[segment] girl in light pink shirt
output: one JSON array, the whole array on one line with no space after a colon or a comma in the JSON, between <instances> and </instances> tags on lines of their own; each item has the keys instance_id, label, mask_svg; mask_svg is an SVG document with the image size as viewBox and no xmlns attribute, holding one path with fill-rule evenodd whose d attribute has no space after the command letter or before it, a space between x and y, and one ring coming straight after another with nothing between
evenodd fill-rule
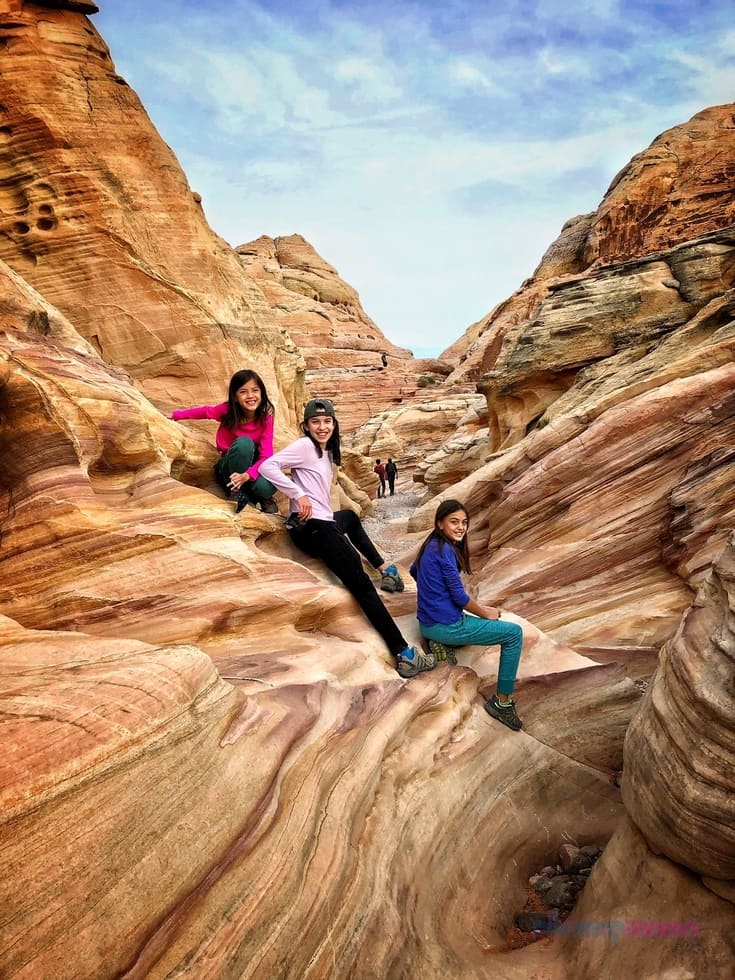
<instances>
[{"instance_id":1,"label":"girl in light pink shirt","mask_svg":"<svg viewBox=\"0 0 735 980\"><path fill-rule=\"evenodd\" d=\"M277 513L278 509L273 497L276 488L260 474L262 462L273 454L274 411L263 381L254 370L244 369L235 373L230 380L227 401L214 406L200 406L173 411L170 417L175 420L194 419L213 419L220 423L215 436L215 444L221 455L215 466L215 477L226 492L237 491L236 512L240 512L248 502L255 506L259 503L265 513Z\"/></svg>"},{"instance_id":2,"label":"girl in light pink shirt","mask_svg":"<svg viewBox=\"0 0 735 980\"><path fill-rule=\"evenodd\" d=\"M305 407L302 428L305 435L261 464L261 473L290 499L290 514L286 525L294 543L307 554L321 559L349 590L396 660L398 674L406 679L434 667L436 662L434 655L409 646L381 600L371 580L364 570L360 554L381 574L381 588L391 592L403 590L403 583L396 567L382 558L362 526L357 513L348 509L333 512L331 505L331 489L334 464L339 464L341 460L339 430L333 405L327 398L311 399ZM290 476L285 475L284 469L290 470Z\"/></svg>"}]
</instances>

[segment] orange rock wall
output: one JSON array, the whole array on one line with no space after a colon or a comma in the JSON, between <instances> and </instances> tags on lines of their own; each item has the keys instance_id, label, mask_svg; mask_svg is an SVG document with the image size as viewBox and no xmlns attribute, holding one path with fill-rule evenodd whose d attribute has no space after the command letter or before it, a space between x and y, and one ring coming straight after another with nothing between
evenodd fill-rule
<instances>
[{"instance_id":1,"label":"orange rock wall","mask_svg":"<svg viewBox=\"0 0 735 980\"><path fill-rule=\"evenodd\" d=\"M244 274L236 255L212 230L174 155L155 130L136 94L116 72L107 47L88 19L80 13L24 3L0 27L4 55L0 123L0 257L63 313L107 363L127 370L143 393L162 409L222 401L230 375L241 366L253 366L261 372L280 410L279 424L285 428L302 402L303 360L288 334L279 326L261 290Z\"/></svg>"},{"instance_id":2,"label":"orange rock wall","mask_svg":"<svg viewBox=\"0 0 735 980\"><path fill-rule=\"evenodd\" d=\"M249 278L261 288L277 319L298 345L306 360L306 385L310 395L330 398L335 404L343 431L349 434L386 406L409 400L417 390L424 362L415 360L408 351L392 344L363 309L357 292L340 278L335 270L299 234L272 239L265 236L236 248Z\"/></svg>"},{"instance_id":3,"label":"orange rock wall","mask_svg":"<svg viewBox=\"0 0 735 980\"><path fill-rule=\"evenodd\" d=\"M735 104L706 108L690 120L663 133L647 149L635 156L613 181L596 212L570 219L547 251L533 275L510 298L500 304L447 349L443 356L459 364L452 379L479 379L484 373L494 370L507 333L522 324L529 324L538 318L539 304L570 276L592 275L598 269L676 248L691 239L735 225Z\"/></svg>"}]
</instances>

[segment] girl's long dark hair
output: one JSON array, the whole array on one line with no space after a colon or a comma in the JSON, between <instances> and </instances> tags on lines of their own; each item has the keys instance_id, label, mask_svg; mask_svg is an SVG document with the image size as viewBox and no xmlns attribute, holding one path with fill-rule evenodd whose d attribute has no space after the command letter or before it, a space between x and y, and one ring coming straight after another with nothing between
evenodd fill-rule
<instances>
[{"instance_id":1,"label":"girl's long dark hair","mask_svg":"<svg viewBox=\"0 0 735 980\"><path fill-rule=\"evenodd\" d=\"M341 456L340 437L338 421L334 417L334 428L332 434L326 444L326 450L330 453L333 464L340 466L341 462ZM312 441L317 451L318 456L321 458L323 454L322 449L318 442L312 437L308 430L305 421L302 425L302 430L307 437Z\"/></svg>"},{"instance_id":2,"label":"girl's long dark hair","mask_svg":"<svg viewBox=\"0 0 735 980\"><path fill-rule=\"evenodd\" d=\"M436 540L440 549L446 546L451 547L456 556L461 570L468 573L471 571L467 536L469 529L469 514L466 507L459 501L452 499L448 499L439 504L434 519L434 528L422 544L416 559L416 566L418 567L425 550L431 540ZM468 522L468 528L461 543L457 544L446 537L438 527L439 522L450 515L462 510L467 516Z\"/></svg>"},{"instance_id":3,"label":"girl's long dark hair","mask_svg":"<svg viewBox=\"0 0 735 980\"><path fill-rule=\"evenodd\" d=\"M261 398L260 404L255 411L254 421L259 421L267 415L274 415L274 408L268 397L265 385L263 381L256 371L249 369L243 369L236 372L230 379L228 391L228 409L222 420L222 425L226 428L236 430L240 423L246 420L246 416L236 397L237 391L248 382L253 381L257 384L260 390Z\"/></svg>"}]
</instances>

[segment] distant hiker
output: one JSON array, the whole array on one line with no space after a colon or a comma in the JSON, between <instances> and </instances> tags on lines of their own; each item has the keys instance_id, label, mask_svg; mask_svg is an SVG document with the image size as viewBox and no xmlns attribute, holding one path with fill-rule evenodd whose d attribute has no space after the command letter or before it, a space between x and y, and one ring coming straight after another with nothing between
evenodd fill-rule
<instances>
[{"instance_id":1,"label":"distant hiker","mask_svg":"<svg viewBox=\"0 0 735 980\"><path fill-rule=\"evenodd\" d=\"M381 589L388 592L403 591L404 584L395 565L383 559L366 533L356 513L349 509L333 512L331 505L331 490L334 468L341 461L339 428L333 405L328 399L314 398L305 405L302 427L304 436L269 458L262 465L262 474L290 499L290 512L286 526L295 545L307 554L320 559L343 583L359 604L368 620L384 640L390 652L397 659L397 671L401 677L409 678L436 666L434 655L409 646L385 607L364 569L358 551L381 575ZM290 478L284 474L283 469L290 470Z\"/></svg>"},{"instance_id":2,"label":"distant hiker","mask_svg":"<svg viewBox=\"0 0 735 980\"><path fill-rule=\"evenodd\" d=\"M221 455L214 469L216 478L226 493L237 491L236 514L250 502L255 507L258 503L264 513L278 513L278 508L273 498L275 487L260 475L261 464L273 451L274 408L268 397L264 382L254 370L244 369L236 372L230 380L227 401L214 406L201 406L172 411L171 418L177 421L188 419L213 419L220 423L215 436L215 444Z\"/></svg>"},{"instance_id":3,"label":"distant hiker","mask_svg":"<svg viewBox=\"0 0 735 980\"><path fill-rule=\"evenodd\" d=\"M422 635L428 640L428 649L436 658L456 664L455 647L465 645L489 646L499 644L501 648L496 692L485 704L485 711L513 730L521 730L522 723L516 712L512 696L522 650L523 634L520 625L501 620L501 610L494 607L485 607L469 597L465 589L459 572L470 572L467 538L469 519L466 507L456 500L444 500L436 510L433 530L424 541L410 572L417 582L417 614Z\"/></svg>"},{"instance_id":4,"label":"distant hiker","mask_svg":"<svg viewBox=\"0 0 735 980\"><path fill-rule=\"evenodd\" d=\"M382 464L380 459L377 459L375 467L373 468L373 472L377 474L379 482L377 496L380 498L385 496L386 482L386 468L384 464Z\"/></svg>"},{"instance_id":5,"label":"distant hiker","mask_svg":"<svg viewBox=\"0 0 735 980\"><path fill-rule=\"evenodd\" d=\"M381 358L382 366L383 368L387 367L388 363L388 359L387 354L384 350L381 354Z\"/></svg>"},{"instance_id":6,"label":"distant hiker","mask_svg":"<svg viewBox=\"0 0 735 980\"><path fill-rule=\"evenodd\" d=\"M396 465L390 457L385 464L385 470L389 488L389 492L391 496L394 495L395 487L395 481L398 470Z\"/></svg>"}]
</instances>

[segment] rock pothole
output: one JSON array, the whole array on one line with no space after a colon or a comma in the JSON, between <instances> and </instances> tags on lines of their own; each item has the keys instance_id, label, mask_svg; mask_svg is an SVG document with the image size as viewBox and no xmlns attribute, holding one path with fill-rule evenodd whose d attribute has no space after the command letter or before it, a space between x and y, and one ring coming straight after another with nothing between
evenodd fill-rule
<instances>
[{"instance_id":1,"label":"rock pothole","mask_svg":"<svg viewBox=\"0 0 735 980\"><path fill-rule=\"evenodd\" d=\"M557 864L545 866L529 878L525 904L516 916L515 923L508 936L508 948L519 948L534 942L554 932L571 912L592 871L594 865L604 851L602 847L592 844L581 846L566 843L559 848Z\"/></svg>"}]
</instances>

